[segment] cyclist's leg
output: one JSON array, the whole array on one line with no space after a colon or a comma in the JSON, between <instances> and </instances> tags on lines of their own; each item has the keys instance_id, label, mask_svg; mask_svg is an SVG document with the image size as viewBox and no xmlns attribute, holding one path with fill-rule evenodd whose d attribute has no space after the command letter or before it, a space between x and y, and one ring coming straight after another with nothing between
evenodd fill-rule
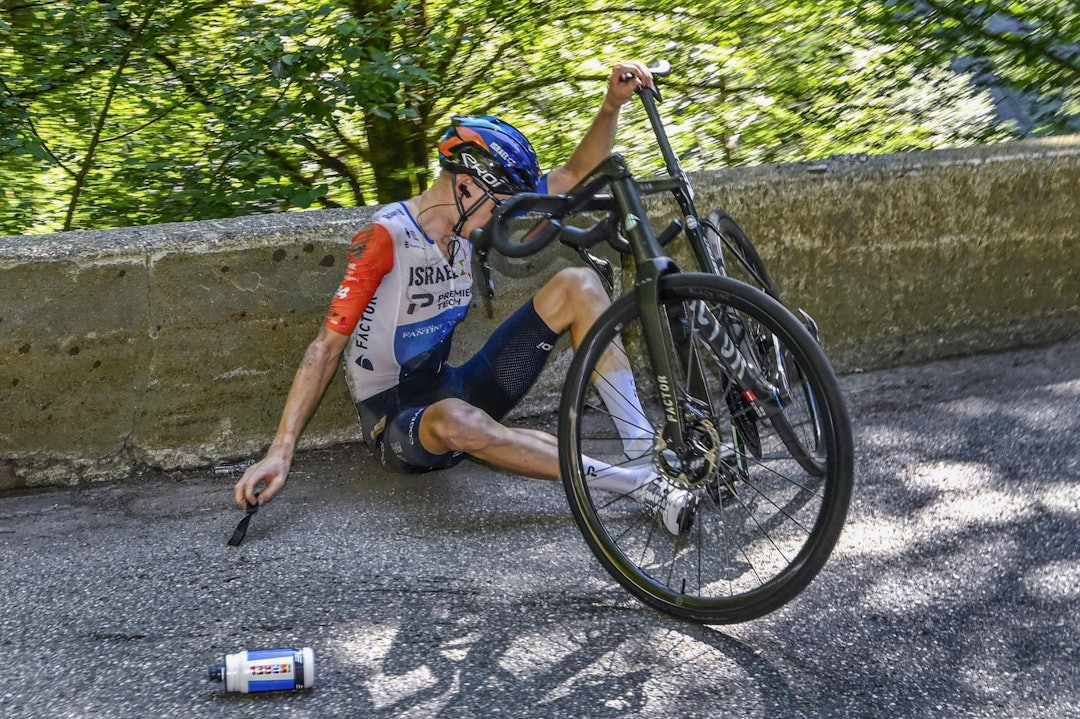
<instances>
[{"instance_id":1,"label":"cyclist's leg","mask_svg":"<svg viewBox=\"0 0 1080 719\"><path fill-rule=\"evenodd\" d=\"M497 421L483 410L460 399L450 398L438 402L424 409L417 424L417 437L425 453L436 459L469 455L503 470L524 476L547 480L559 479L559 453L557 441L553 435L534 429L509 427ZM591 484L598 488L629 495L655 477L657 472L649 465L634 465L618 466L583 457L592 477Z\"/></svg>"},{"instance_id":2,"label":"cyclist's leg","mask_svg":"<svg viewBox=\"0 0 1080 719\"><path fill-rule=\"evenodd\" d=\"M481 350L457 371L463 389L455 395L484 410L499 421L524 397L539 375L558 336L568 331L575 349L595 321L610 305L610 300L595 273L585 268L561 270L527 303L499 327ZM654 432L641 409L633 377L623 352L610 352L598 363L594 379L598 391L623 440L624 451L628 458L637 458L652 448Z\"/></svg>"},{"instance_id":3,"label":"cyclist's leg","mask_svg":"<svg viewBox=\"0 0 1080 719\"><path fill-rule=\"evenodd\" d=\"M508 427L494 420L484 411L458 398L448 398L427 406L406 408L388 422L385 431L379 438L376 455L385 467L398 472L412 474L454 467L468 454L507 471L540 479L555 480L558 476L558 447L554 436L538 430ZM623 477L619 469L597 465L604 476L615 476L634 486L640 484L636 476Z\"/></svg>"},{"instance_id":4,"label":"cyclist's leg","mask_svg":"<svg viewBox=\"0 0 1080 719\"><path fill-rule=\"evenodd\" d=\"M575 268L561 271L538 292L534 300L537 314L556 332L569 331L575 351L596 320L610 305L610 299L595 272L585 268ZM652 448L654 433L641 408L633 376L623 352L613 351L607 353L597 365L593 381L623 441L624 451L628 458L637 458Z\"/></svg>"},{"instance_id":5,"label":"cyclist's leg","mask_svg":"<svg viewBox=\"0 0 1080 719\"><path fill-rule=\"evenodd\" d=\"M449 452L464 452L508 471L536 478L555 479L558 475L557 445L552 437L534 430L506 427L500 422L531 388L548 360L559 332L548 326L535 310L533 301L529 301L500 325L480 350L462 366L444 369L449 396L431 405L423 415L418 428L420 440L432 454L439 455Z\"/></svg>"},{"instance_id":6,"label":"cyclist's leg","mask_svg":"<svg viewBox=\"0 0 1080 719\"><path fill-rule=\"evenodd\" d=\"M486 412L458 398L447 398L428 405L405 408L388 420L373 449L377 458L387 468L397 472L412 474L454 467L469 454L514 473L541 479L556 479L558 474L558 449L554 436L534 430L509 428L492 419Z\"/></svg>"},{"instance_id":7,"label":"cyclist's leg","mask_svg":"<svg viewBox=\"0 0 1080 719\"><path fill-rule=\"evenodd\" d=\"M503 426L500 422L531 388L546 363L560 332L570 329L584 317L592 321L588 310L582 313L569 312L566 305L607 304L607 297L600 291L601 299L580 287L589 283L574 271L563 271L546 285L536 297L518 310L497 329L478 353L460 367L447 369L447 384L454 388L451 397L432 404L423 414L418 426L418 436L430 453L440 455L450 452L464 452L505 470L536 478L553 479L558 478L558 449L554 436L535 430ZM615 486L629 493L643 482L641 468L619 468L596 462L597 469ZM558 303L551 298L558 295L578 298L578 302ZM536 306L539 301L550 319L542 317Z\"/></svg>"},{"instance_id":8,"label":"cyclist's leg","mask_svg":"<svg viewBox=\"0 0 1080 719\"><path fill-rule=\"evenodd\" d=\"M561 270L538 291L532 301L537 313L552 330L559 334L569 331L573 347L577 347L595 321L610 304L610 299L596 274L587 268L578 267Z\"/></svg>"},{"instance_id":9,"label":"cyclist's leg","mask_svg":"<svg viewBox=\"0 0 1080 719\"><path fill-rule=\"evenodd\" d=\"M425 448L434 455L464 453L509 472L539 479L553 480L558 477L558 449L553 437L537 430L509 427L500 423L483 410L460 399L452 398L437 402L426 409L419 425L419 438Z\"/></svg>"},{"instance_id":10,"label":"cyclist's leg","mask_svg":"<svg viewBox=\"0 0 1080 719\"><path fill-rule=\"evenodd\" d=\"M534 309L534 302L530 299L495 330L481 349L460 367L444 369L451 390L449 396L455 397L483 410L493 418L500 421L513 409L530 390L546 364L560 333L549 326Z\"/></svg>"},{"instance_id":11,"label":"cyclist's leg","mask_svg":"<svg viewBox=\"0 0 1080 719\"><path fill-rule=\"evenodd\" d=\"M386 422L386 427L378 437L373 447L373 451L383 466L394 471L409 474L420 473L452 467L464 459L465 453L452 451L438 452L431 452L423 444L419 435L419 428L423 417L428 410L427 406L405 408Z\"/></svg>"}]
</instances>

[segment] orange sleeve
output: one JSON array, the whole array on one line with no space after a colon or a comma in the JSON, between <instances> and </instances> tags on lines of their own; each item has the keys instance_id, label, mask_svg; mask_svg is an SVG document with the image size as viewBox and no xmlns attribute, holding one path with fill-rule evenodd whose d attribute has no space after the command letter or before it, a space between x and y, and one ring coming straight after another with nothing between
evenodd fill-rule
<instances>
[{"instance_id":1,"label":"orange sleeve","mask_svg":"<svg viewBox=\"0 0 1080 719\"><path fill-rule=\"evenodd\" d=\"M365 226L354 238L348 258L346 273L332 301L324 323L328 329L347 336L352 333L385 275L391 271L394 261L393 243L389 231L378 223Z\"/></svg>"}]
</instances>

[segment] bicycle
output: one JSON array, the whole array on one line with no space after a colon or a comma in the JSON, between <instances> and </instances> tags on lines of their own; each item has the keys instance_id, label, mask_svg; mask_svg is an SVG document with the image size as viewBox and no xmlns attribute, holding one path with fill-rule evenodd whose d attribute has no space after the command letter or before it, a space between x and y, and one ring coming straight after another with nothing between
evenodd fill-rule
<instances>
[{"instance_id":1,"label":"bicycle","mask_svg":"<svg viewBox=\"0 0 1080 719\"><path fill-rule=\"evenodd\" d=\"M519 194L499 204L488 224L471 237L490 297L493 292L487 260L491 248L512 258L535 254L556 238L576 251L610 282L610 267L588 251L603 241L633 262L634 288L610 306L583 339L570 366L560 401L558 436L561 476L576 523L590 548L607 572L637 599L664 613L705 624L748 621L777 609L798 595L823 568L842 530L852 490L853 452L850 424L834 372L811 327L783 306L756 252L737 255L731 248L754 249L744 234L731 240L715 221L701 229L688 177L680 168L663 131L652 89L640 93L667 164L668 176L635 180L620 154L613 154L566 195ZM614 463L643 463L697 497L696 513L689 529L672 537L629 496L591 487L590 459ZM634 374L642 411L641 426L652 434L652 447L638 456L626 456L622 438L592 384L607 353L620 353ZM647 216L643 197L672 191L685 217L657 234ZM681 233L689 240L702 272L683 272L663 248ZM728 277L724 238L739 261L759 287ZM516 240L511 227L523 215L532 216L531 229ZM582 215L601 218L585 228L567 224L565 219ZM654 68L654 77L666 76L665 68Z\"/></svg>"}]
</instances>

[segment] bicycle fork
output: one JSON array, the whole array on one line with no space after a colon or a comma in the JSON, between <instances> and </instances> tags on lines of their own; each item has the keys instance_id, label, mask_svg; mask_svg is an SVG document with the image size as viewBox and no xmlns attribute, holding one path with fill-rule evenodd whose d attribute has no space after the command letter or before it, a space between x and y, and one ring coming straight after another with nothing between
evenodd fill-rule
<instances>
[{"instance_id":1,"label":"bicycle fork","mask_svg":"<svg viewBox=\"0 0 1080 719\"><path fill-rule=\"evenodd\" d=\"M685 428L700 416L700 410L692 407L688 399L679 395L675 379L681 374L672 353L667 349L676 347L671 325L661 309L658 294L658 282L646 282L638 287L644 333L664 412L665 424L661 436L667 447L678 448L686 446L687 438ZM782 414L785 406L781 390L766 378L746 357L722 321L717 318L704 302L696 301L686 319L690 325L687 329L690 348L699 340L710 348L721 369L758 419L771 419ZM693 372L693 362L689 362L688 372Z\"/></svg>"},{"instance_id":2,"label":"bicycle fork","mask_svg":"<svg viewBox=\"0 0 1080 719\"><path fill-rule=\"evenodd\" d=\"M745 399L758 417L764 419L784 411L784 405L780 388L763 377L760 371L749 363L732 338L731 333L725 330L703 301L697 301L692 317L691 332L699 335L711 348L730 379L737 387L741 396Z\"/></svg>"}]
</instances>

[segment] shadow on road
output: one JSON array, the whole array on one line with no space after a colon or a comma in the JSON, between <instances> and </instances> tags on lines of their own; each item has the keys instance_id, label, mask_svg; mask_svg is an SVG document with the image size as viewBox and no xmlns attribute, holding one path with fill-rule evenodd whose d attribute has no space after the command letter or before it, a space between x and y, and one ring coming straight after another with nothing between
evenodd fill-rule
<instances>
[{"instance_id":1,"label":"shadow on road","mask_svg":"<svg viewBox=\"0 0 1080 719\"><path fill-rule=\"evenodd\" d=\"M1077 343L844 378L856 428L857 486L848 524L831 562L803 595L776 613L745 625L711 628L677 622L634 602L608 579L576 531L560 486L513 479L469 463L442 475L387 477L356 447L304 454L285 493L257 515L241 548L224 546L240 514L231 506L231 479L186 475L51 492L26 492L0 497L0 642L8 680L0 690L3 717L545 717L1063 717L1080 715L1076 649L1080 638L1080 365ZM275 646L312 646L317 654L318 686L311 692L262 696L227 695L205 680L205 668L226 652ZM88 660L108 660L109 671L86 671Z\"/></svg>"}]
</instances>

